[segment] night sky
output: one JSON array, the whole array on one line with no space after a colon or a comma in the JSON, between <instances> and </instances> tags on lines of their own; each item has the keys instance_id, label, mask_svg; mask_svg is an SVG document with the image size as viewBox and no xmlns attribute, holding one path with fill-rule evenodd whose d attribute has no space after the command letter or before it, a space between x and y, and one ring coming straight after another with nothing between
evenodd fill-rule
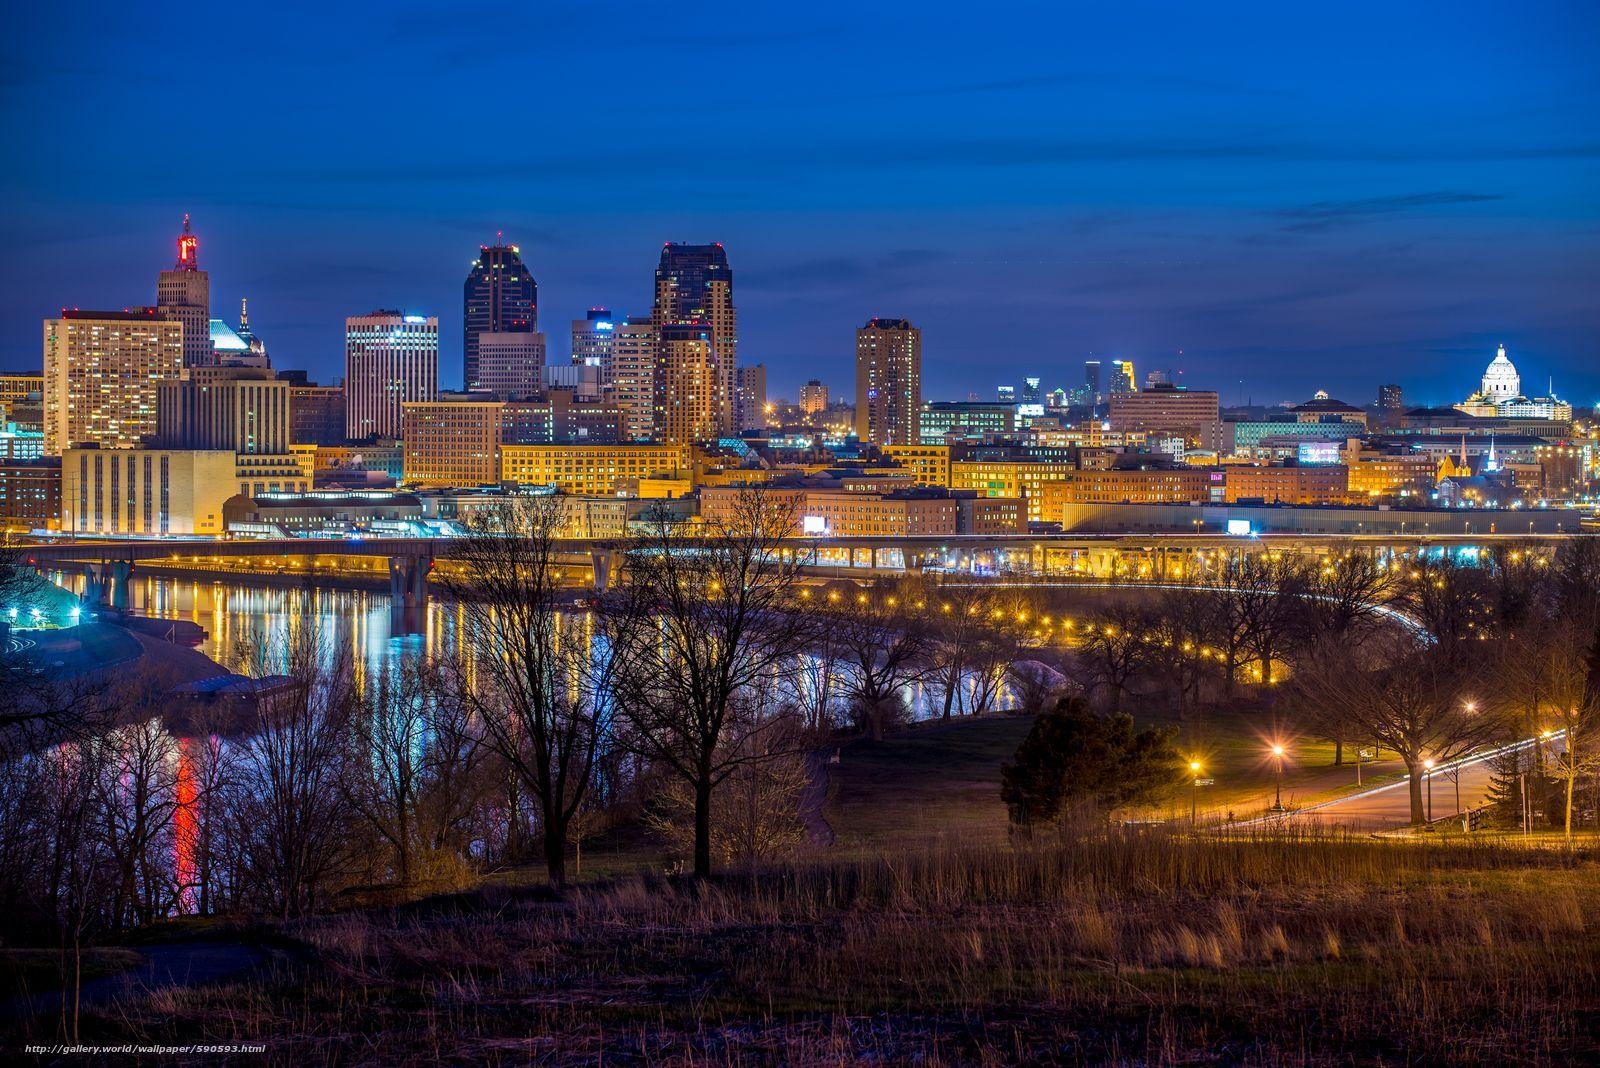
<instances>
[{"instance_id":1,"label":"night sky","mask_svg":"<svg viewBox=\"0 0 1600 1068\"><path fill-rule=\"evenodd\" d=\"M734 269L742 362L765 361L775 396L816 375L849 394L854 330L872 315L907 316L924 329L925 396L959 398L1039 373L1048 388L1079 383L1088 356L1182 369L1184 384L1222 389L1225 400L1298 401L1320 387L1360 404L1393 379L1414 403L1459 401L1503 340L1533 393L1553 375L1558 393L1581 405L1600 399L1600 12L1596 3L1405 4L841 4L498 3L460 11L405 4L12 5L0 43L4 133L0 366L38 367L41 319L61 308L150 304L185 210L193 213L217 314L234 320L243 295L278 367L305 367L325 380L342 374L342 317L386 306L441 316L443 386L459 386L461 285L477 247L502 230L534 270L553 358L567 352L567 322L595 303L622 313L646 312L662 241L724 241Z\"/></svg>"}]
</instances>

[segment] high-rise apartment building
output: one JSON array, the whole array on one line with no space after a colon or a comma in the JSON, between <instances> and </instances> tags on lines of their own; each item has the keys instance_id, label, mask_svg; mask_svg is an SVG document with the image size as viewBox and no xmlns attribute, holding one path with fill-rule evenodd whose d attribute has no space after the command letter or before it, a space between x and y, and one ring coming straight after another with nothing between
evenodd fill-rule
<instances>
[{"instance_id":1,"label":"high-rise apartment building","mask_svg":"<svg viewBox=\"0 0 1600 1068\"><path fill-rule=\"evenodd\" d=\"M139 308L126 311L63 311L61 318L44 320L44 425L46 454L57 455L75 445L92 443L109 449L138 446L146 436L156 434L159 386L182 377L184 328L180 320L163 318L156 308Z\"/></svg>"},{"instance_id":2,"label":"high-rise apartment building","mask_svg":"<svg viewBox=\"0 0 1600 1068\"><path fill-rule=\"evenodd\" d=\"M654 432L655 400L655 374L658 357L658 331L651 316L633 316L618 325L615 331L610 354L610 365L602 365L602 378L621 414L623 440L628 441L650 440Z\"/></svg>"},{"instance_id":3,"label":"high-rise apartment building","mask_svg":"<svg viewBox=\"0 0 1600 1068\"><path fill-rule=\"evenodd\" d=\"M722 430L717 405L717 387L720 371L715 357L714 330L709 324L697 322L672 322L658 325L655 397L654 437L664 444L681 445L716 438Z\"/></svg>"},{"instance_id":4,"label":"high-rise apartment building","mask_svg":"<svg viewBox=\"0 0 1600 1068\"><path fill-rule=\"evenodd\" d=\"M756 428L764 428L769 425L767 413L767 373L764 363L736 368L736 428L740 431Z\"/></svg>"},{"instance_id":5,"label":"high-rise apartment building","mask_svg":"<svg viewBox=\"0 0 1600 1068\"><path fill-rule=\"evenodd\" d=\"M542 332L496 332L481 333L477 335L478 384L472 389L484 392L497 399L536 395L545 388L544 371L547 355L546 338Z\"/></svg>"},{"instance_id":6,"label":"high-rise apartment building","mask_svg":"<svg viewBox=\"0 0 1600 1068\"><path fill-rule=\"evenodd\" d=\"M352 439L399 436L402 424L402 403L432 400L437 396L438 342L438 318L406 314L391 310L379 310L363 316L348 317L346 321L346 434Z\"/></svg>"},{"instance_id":7,"label":"high-rise apartment building","mask_svg":"<svg viewBox=\"0 0 1600 1068\"><path fill-rule=\"evenodd\" d=\"M856 396L855 415L857 436L860 441L882 446L920 444L919 424L922 405L920 378L921 352L921 332L904 319L873 318L856 333Z\"/></svg>"},{"instance_id":8,"label":"high-rise apartment building","mask_svg":"<svg viewBox=\"0 0 1600 1068\"><path fill-rule=\"evenodd\" d=\"M829 394L828 387L818 379L812 379L800 387L798 406L805 416L812 417L822 413L828 406Z\"/></svg>"},{"instance_id":9,"label":"high-rise apartment building","mask_svg":"<svg viewBox=\"0 0 1600 1068\"><path fill-rule=\"evenodd\" d=\"M735 431L737 328L732 292L732 273L722 244L697 245L667 243L663 249L656 272L652 319L659 329L674 324L697 324L705 328L711 366L711 436ZM655 404L658 411L667 406L682 408L693 406L657 398ZM657 339L662 359L666 355L667 333L663 331ZM666 376L682 382L698 381L698 372L685 375ZM664 376L657 374L658 385ZM673 335L681 343L681 335Z\"/></svg>"},{"instance_id":10,"label":"high-rise apartment building","mask_svg":"<svg viewBox=\"0 0 1600 1068\"><path fill-rule=\"evenodd\" d=\"M192 232L190 217L185 213L182 231L177 240L178 256L174 268L159 273L157 287L157 307L164 316L182 324L182 353L184 367L200 367L212 364L215 359L210 327L210 297L209 274L198 267L198 237Z\"/></svg>"},{"instance_id":11,"label":"high-rise apartment building","mask_svg":"<svg viewBox=\"0 0 1600 1068\"><path fill-rule=\"evenodd\" d=\"M610 364L613 343L616 330L616 321L609 309L601 308L590 308L585 318L571 321L571 363L605 367Z\"/></svg>"},{"instance_id":12,"label":"high-rise apartment building","mask_svg":"<svg viewBox=\"0 0 1600 1068\"><path fill-rule=\"evenodd\" d=\"M1379 387L1378 394L1378 407L1389 412L1400 411L1403 407L1403 395L1401 386L1397 384L1384 384Z\"/></svg>"},{"instance_id":13,"label":"high-rise apartment building","mask_svg":"<svg viewBox=\"0 0 1600 1068\"><path fill-rule=\"evenodd\" d=\"M463 353L465 388L470 391L482 388L480 365L480 335L491 333L531 333L537 329L537 289L535 280L520 258L520 246L498 244L481 246L479 257L474 262L464 285L463 321Z\"/></svg>"}]
</instances>

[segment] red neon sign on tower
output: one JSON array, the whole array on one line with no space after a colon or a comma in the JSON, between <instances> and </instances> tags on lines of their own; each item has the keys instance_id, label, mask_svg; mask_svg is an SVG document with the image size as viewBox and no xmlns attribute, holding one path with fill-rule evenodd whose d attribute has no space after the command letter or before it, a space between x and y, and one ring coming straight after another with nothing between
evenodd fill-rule
<instances>
[{"instance_id":1,"label":"red neon sign on tower","mask_svg":"<svg viewBox=\"0 0 1600 1068\"><path fill-rule=\"evenodd\" d=\"M197 269L198 237L191 232L190 216L185 213L183 230L178 239L178 268L192 270Z\"/></svg>"}]
</instances>

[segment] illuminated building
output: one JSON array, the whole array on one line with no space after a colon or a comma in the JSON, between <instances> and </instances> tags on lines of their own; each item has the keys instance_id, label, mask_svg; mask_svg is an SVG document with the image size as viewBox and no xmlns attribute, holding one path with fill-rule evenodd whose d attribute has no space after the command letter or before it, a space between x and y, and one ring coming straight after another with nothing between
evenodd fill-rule
<instances>
[{"instance_id":1,"label":"illuminated building","mask_svg":"<svg viewBox=\"0 0 1600 1068\"><path fill-rule=\"evenodd\" d=\"M541 397L507 401L503 406L501 439L504 444L619 444L624 440L621 432L622 414L615 404L581 397L571 389L551 388Z\"/></svg>"},{"instance_id":2,"label":"illuminated building","mask_svg":"<svg viewBox=\"0 0 1600 1068\"><path fill-rule=\"evenodd\" d=\"M654 437L664 443L678 445L718 438L721 429L717 401L719 370L714 349L713 328L707 323L675 322L657 325L657 361L654 392L655 398Z\"/></svg>"},{"instance_id":3,"label":"illuminated building","mask_svg":"<svg viewBox=\"0 0 1600 1068\"><path fill-rule=\"evenodd\" d=\"M551 486L564 493L598 495L614 494L617 480L647 478L654 475L689 470L690 451L687 445L632 444L628 445L503 445L501 451L501 480L534 486Z\"/></svg>"},{"instance_id":4,"label":"illuminated building","mask_svg":"<svg viewBox=\"0 0 1600 1068\"><path fill-rule=\"evenodd\" d=\"M1562 422L1571 422L1572 405L1552 395L1530 398L1522 394L1521 377L1502 345L1482 376L1479 389L1456 407L1465 414L1482 417L1499 417L1523 419L1550 419Z\"/></svg>"},{"instance_id":5,"label":"illuminated building","mask_svg":"<svg viewBox=\"0 0 1600 1068\"><path fill-rule=\"evenodd\" d=\"M922 443L920 432L922 405L920 374L921 368L921 332L904 319L873 318L856 332L856 433L860 442L879 446Z\"/></svg>"},{"instance_id":6,"label":"illuminated building","mask_svg":"<svg viewBox=\"0 0 1600 1068\"><path fill-rule=\"evenodd\" d=\"M1297 422L1311 424L1346 424L1355 423L1364 429L1368 423L1367 413L1362 409L1332 398L1324 391L1319 390L1312 399L1290 409Z\"/></svg>"},{"instance_id":7,"label":"illuminated building","mask_svg":"<svg viewBox=\"0 0 1600 1068\"><path fill-rule=\"evenodd\" d=\"M162 382L179 380L183 372L183 323L162 318L154 307L120 312L64 311L61 317L44 321L44 429L46 454L58 455L73 445L93 443L108 448L135 446L157 431L158 390Z\"/></svg>"},{"instance_id":8,"label":"illuminated building","mask_svg":"<svg viewBox=\"0 0 1600 1068\"><path fill-rule=\"evenodd\" d=\"M1084 389L1086 393L1085 403L1092 406L1098 403L1102 394L1102 365L1100 360L1087 360L1085 364L1085 374Z\"/></svg>"},{"instance_id":9,"label":"illuminated building","mask_svg":"<svg viewBox=\"0 0 1600 1068\"><path fill-rule=\"evenodd\" d=\"M235 453L228 450L194 450L73 448L63 453L61 473L61 531L76 534L139 534L216 535L224 531L223 503L237 493Z\"/></svg>"},{"instance_id":10,"label":"illuminated building","mask_svg":"<svg viewBox=\"0 0 1600 1068\"><path fill-rule=\"evenodd\" d=\"M1403 410L1403 390L1398 384L1384 384L1379 387L1377 402L1379 408L1386 412L1394 412Z\"/></svg>"},{"instance_id":11,"label":"illuminated building","mask_svg":"<svg viewBox=\"0 0 1600 1068\"><path fill-rule=\"evenodd\" d=\"M985 459L951 461L949 483L953 490L972 490L987 498L1021 498L1026 501L1029 521L1038 521L1044 518L1042 508L1044 489L1049 483L1063 479L1078 471L1073 463L1042 459Z\"/></svg>"},{"instance_id":12,"label":"illuminated building","mask_svg":"<svg viewBox=\"0 0 1600 1068\"><path fill-rule=\"evenodd\" d=\"M1347 472L1347 494L1352 499L1394 497L1426 497L1435 485L1437 462L1426 453L1406 450L1378 450L1364 448L1360 441L1351 441L1345 450L1344 459Z\"/></svg>"},{"instance_id":13,"label":"illuminated building","mask_svg":"<svg viewBox=\"0 0 1600 1068\"><path fill-rule=\"evenodd\" d=\"M265 369L213 366L191 370L188 380L162 383L158 396L158 446L173 450L232 450L237 456L236 480L242 493L304 490L310 483L290 449L290 383Z\"/></svg>"},{"instance_id":14,"label":"illuminated building","mask_svg":"<svg viewBox=\"0 0 1600 1068\"><path fill-rule=\"evenodd\" d=\"M1175 468L1084 470L1066 472L1059 478L1048 481L1040 487L1039 513L1041 518L1050 521L1060 521L1062 505L1089 503L1183 503L1221 500L1225 483L1223 473L1216 470L1183 467Z\"/></svg>"},{"instance_id":15,"label":"illuminated building","mask_svg":"<svg viewBox=\"0 0 1600 1068\"><path fill-rule=\"evenodd\" d=\"M531 396L540 393L547 384L544 376L547 353L545 334L537 331L518 332L485 332L475 335L477 346L477 385L472 389L498 399Z\"/></svg>"},{"instance_id":16,"label":"illuminated building","mask_svg":"<svg viewBox=\"0 0 1600 1068\"><path fill-rule=\"evenodd\" d=\"M984 441L997 436L1006 436L1014 433L1016 428L1016 406L1002 403L935 401L924 405L920 420L920 445L945 445L951 436L970 441Z\"/></svg>"},{"instance_id":17,"label":"illuminated building","mask_svg":"<svg viewBox=\"0 0 1600 1068\"><path fill-rule=\"evenodd\" d=\"M433 400L437 396L438 318L382 310L346 319L346 433L353 439L398 436L401 430L402 403Z\"/></svg>"},{"instance_id":18,"label":"illuminated building","mask_svg":"<svg viewBox=\"0 0 1600 1068\"><path fill-rule=\"evenodd\" d=\"M708 372L698 366L702 362L709 363L710 391L709 433L699 433L698 437L715 437L735 433L735 374L737 350L737 325L732 293L732 273L722 244L697 245L666 243L656 270L652 319L659 331L655 408L658 416L665 410L677 409L682 413L669 428L658 421L657 432L665 440L692 440L667 436L701 424L700 378ZM685 345L684 334L667 329L681 323L703 328L705 345ZM660 392L664 383L674 383L689 392L680 398L664 398ZM679 356L696 365L679 374L662 365Z\"/></svg>"},{"instance_id":19,"label":"illuminated building","mask_svg":"<svg viewBox=\"0 0 1600 1068\"><path fill-rule=\"evenodd\" d=\"M185 213L182 231L177 241L178 257L173 268L159 273L157 287L157 307L164 316L181 324L183 367L188 368L207 366L215 362L211 331L209 274L198 267L198 237L192 232L189 215Z\"/></svg>"},{"instance_id":20,"label":"illuminated building","mask_svg":"<svg viewBox=\"0 0 1600 1068\"><path fill-rule=\"evenodd\" d=\"M59 457L36 459L0 459L0 530L22 531L57 527L60 518L61 464Z\"/></svg>"},{"instance_id":21,"label":"illuminated building","mask_svg":"<svg viewBox=\"0 0 1600 1068\"><path fill-rule=\"evenodd\" d=\"M571 362L575 364L586 364L603 368L611 367L613 344L616 332L616 320L609 309L591 308L584 319L571 320Z\"/></svg>"},{"instance_id":22,"label":"illuminated building","mask_svg":"<svg viewBox=\"0 0 1600 1068\"><path fill-rule=\"evenodd\" d=\"M883 447L883 454L911 471L916 482L923 485L949 487L951 467L951 448L947 445L892 445Z\"/></svg>"},{"instance_id":23,"label":"illuminated building","mask_svg":"<svg viewBox=\"0 0 1600 1068\"><path fill-rule=\"evenodd\" d=\"M1140 392L1112 391L1108 422L1113 430L1141 430L1150 435L1170 435L1182 437L1189 445L1220 452L1221 428L1219 396L1213 391L1188 389L1167 385L1161 385Z\"/></svg>"},{"instance_id":24,"label":"illuminated building","mask_svg":"<svg viewBox=\"0 0 1600 1068\"><path fill-rule=\"evenodd\" d=\"M500 449L505 405L501 401L440 400L402 404L403 481L421 486L463 487L495 483L499 478Z\"/></svg>"},{"instance_id":25,"label":"illuminated building","mask_svg":"<svg viewBox=\"0 0 1600 1068\"><path fill-rule=\"evenodd\" d=\"M1111 373L1109 385L1109 391L1112 395L1137 393L1138 389L1136 382L1134 367L1132 361L1120 360L1112 360L1111 365Z\"/></svg>"},{"instance_id":26,"label":"illuminated building","mask_svg":"<svg viewBox=\"0 0 1600 1068\"><path fill-rule=\"evenodd\" d=\"M1348 473L1344 465L1288 466L1265 466L1236 465L1226 468L1224 499L1229 503L1248 500L1295 505L1340 504L1346 500L1348 488Z\"/></svg>"},{"instance_id":27,"label":"illuminated building","mask_svg":"<svg viewBox=\"0 0 1600 1068\"><path fill-rule=\"evenodd\" d=\"M828 406L829 392L827 386L819 380L813 379L800 387L798 407L807 418L814 417L825 411Z\"/></svg>"},{"instance_id":28,"label":"illuminated building","mask_svg":"<svg viewBox=\"0 0 1600 1068\"><path fill-rule=\"evenodd\" d=\"M604 391L601 366L592 364L559 363L546 365L544 369L544 386L546 390L562 389L571 391L578 399L586 401L599 401Z\"/></svg>"},{"instance_id":29,"label":"illuminated building","mask_svg":"<svg viewBox=\"0 0 1600 1068\"><path fill-rule=\"evenodd\" d=\"M11 411L16 405L33 400L42 401L44 386L44 377L42 373L20 372L0 372L0 421L11 418Z\"/></svg>"},{"instance_id":30,"label":"illuminated building","mask_svg":"<svg viewBox=\"0 0 1600 1068\"><path fill-rule=\"evenodd\" d=\"M463 365L466 390L484 388L481 379L479 336L485 334L527 334L537 330L537 289L535 281L520 258L520 247L513 245L482 246L463 286Z\"/></svg>"},{"instance_id":31,"label":"illuminated building","mask_svg":"<svg viewBox=\"0 0 1600 1068\"><path fill-rule=\"evenodd\" d=\"M767 413L767 372L764 364L736 368L736 428L741 431L748 429L763 429L770 425Z\"/></svg>"},{"instance_id":32,"label":"illuminated building","mask_svg":"<svg viewBox=\"0 0 1600 1068\"><path fill-rule=\"evenodd\" d=\"M602 377L614 402L621 413L623 439L630 441L649 440L653 434L655 413L654 384L657 355L657 330L651 317L638 316L628 318L615 329L610 354L610 365L602 367Z\"/></svg>"}]
</instances>

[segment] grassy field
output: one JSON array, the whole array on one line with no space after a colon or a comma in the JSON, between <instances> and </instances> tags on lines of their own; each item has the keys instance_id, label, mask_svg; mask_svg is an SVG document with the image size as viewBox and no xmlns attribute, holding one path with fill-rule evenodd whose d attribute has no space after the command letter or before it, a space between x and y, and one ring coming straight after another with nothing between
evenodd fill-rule
<instances>
[{"instance_id":1,"label":"grassy field","mask_svg":"<svg viewBox=\"0 0 1600 1068\"><path fill-rule=\"evenodd\" d=\"M267 1064L346 1063L633 1064L920 1063L1349 1064L1353 1063L1564 1064L1599 1056L1600 867L1591 855L1470 845L1405 846L1371 841L1199 841L1149 834L1021 848L942 848L876 860L801 863L709 884L631 877L578 889L561 901L505 889L299 922L281 930L303 948L248 983L158 992L85 1024L84 1041L268 1042Z\"/></svg>"}]
</instances>

